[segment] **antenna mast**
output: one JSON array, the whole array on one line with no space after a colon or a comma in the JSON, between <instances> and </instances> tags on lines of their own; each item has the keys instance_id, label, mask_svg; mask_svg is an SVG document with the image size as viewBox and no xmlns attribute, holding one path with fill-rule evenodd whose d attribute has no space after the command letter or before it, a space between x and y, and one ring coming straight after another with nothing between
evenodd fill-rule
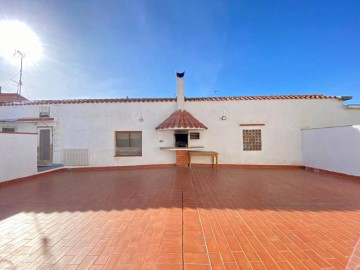
<instances>
[{"instance_id":1,"label":"antenna mast","mask_svg":"<svg viewBox=\"0 0 360 270\"><path fill-rule=\"evenodd\" d=\"M18 85L18 91L17 91L19 95L21 95L21 91L23 82L22 81L23 59L25 56L25 54L18 50L15 50L15 52L14 56L18 55L19 57L20 55L20 67L19 82L17 83Z\"/></svg>"}]
</instances>

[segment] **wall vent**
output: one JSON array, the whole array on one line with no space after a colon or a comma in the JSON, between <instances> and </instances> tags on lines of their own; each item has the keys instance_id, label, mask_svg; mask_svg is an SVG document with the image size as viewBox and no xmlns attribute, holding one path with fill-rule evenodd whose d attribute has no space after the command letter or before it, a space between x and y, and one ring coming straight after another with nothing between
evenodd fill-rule
<instances>
[{"instance_id":1,"label":"wall vent","mask_svg":"<svg viewBox=\"0 0 360 270\"><path fill-rule=\"evenodd\" d=\"M87 149L64 149L64 156L63 154L64 164L66 166L88 166L89 164L89 150Z\"/></svg>"},{"instance_id":2,"label":"wall vent","mask_svg":"<svg viewBox=\"0 0 360 270\"><path fill-rule=\"evenodd\" d=\"M45 107L40 107L39 110L39 117L42 118L50 117L50 107L48 106L43 106Z\"/></svg>"}]
</instances>

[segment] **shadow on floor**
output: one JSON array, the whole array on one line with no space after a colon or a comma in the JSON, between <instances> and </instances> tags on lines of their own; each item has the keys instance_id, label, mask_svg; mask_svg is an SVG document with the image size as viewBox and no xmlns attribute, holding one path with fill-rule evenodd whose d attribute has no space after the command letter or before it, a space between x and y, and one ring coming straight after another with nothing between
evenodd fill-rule
<instances>
[{"instance_id":1,"label":"shadow on floor","mask_svg":"<svg viewBox=\"0 0 360 270\"><path fill-rule=\"evenodd\" d=\"M64 166L63 164L53 164L50 166L38 166L37 169L38 172L42 172L58 168L60 168Z\"/></svg>"}]
</instances>

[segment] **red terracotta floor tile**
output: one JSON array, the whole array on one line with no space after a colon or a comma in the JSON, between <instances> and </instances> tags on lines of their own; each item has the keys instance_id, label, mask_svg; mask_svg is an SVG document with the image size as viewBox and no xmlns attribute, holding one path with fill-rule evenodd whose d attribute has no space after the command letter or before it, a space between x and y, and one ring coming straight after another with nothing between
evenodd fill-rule
<instances>
[{"instance_id":1,"label":"red terracotta floor tile","mask_svg":"<svg viewBox=\"0 0 360 270\"><path fill-rule=\"evenodd\" d=\"M160 253L157 262L157 263L161 264L165 264L172 263L181 264L182 262L182 254L180 253L162 253L161 255Z\"/></svg>"},{"instance_id":2,"label":"red terracotta floor tile","mask_svg":"<svg viewBox=\"0 0 360 270\"><path fill-rule=\"evenodd\" d=\"M84 259L78 267L77 269L88 269L93 265L97 258L96 256L88 256L84 258Z\"/></svg>"},{"instance_id":3,"label":"red terracotta floor tile","mask_svg":"<svg viewBox=\"0 0 360 270\"><path fill-rule=\"evenodd\" d=\"M0 264L8 263L17 269L304 269L344 269L359 238L360 216L360 183L331 176L299 170L285 170L220 168L216 170L210 168L194 167L190 170L183 168L137 169L100 171L66 172L44 175L30 181L0 187Z\"/></svg>"},{"instance_id":4,"label":"red terracotta floor tile","mask_svg":"<svg viewBox=\"0 0 360 270\"><path fill-rule=\"evenodd\" d=\"M199 254L185 253L184 256L184 263L187 264L209 264L209 256L206 254Z\"/></svg>"},{"instance_id":5,"label":"red terracotta floor tile","mask_svg":"<svg viewBox=\"0 0 360 270\"><path fill-rule=\"evenodd\" d=\"M159 270L181 270L183 269L182 264L178 264L170 263L168 264L156 264L154 267L154 269Z\"/></svg>"},{"instance_id":6,"label":"red terracotta floor tile","mask_svg":"<svg viewBox=\"0 0 360 270\"><path fill-rule=\"evenodd\" d=\"M282 262L277 262L277 264L281 270L294 270L293 266L292 268L291 265L287 262L286 262L280 261Z\"/></svg>"},{"instance_id":7,"label":"red terracotta floor tile","mask_svg":"<svg viewBox=\"0 0 360 270\"><path fill-rule=\"evenodd\" d=\"M239 269L236 263L224 263L226 270L237 270Z\"/></svg>"},{"instance_id":8,"label":"red terracotta floor tile","mask_svg":"<svg viewBox=\"0 0 360 270\"><path fill-rule=\"evenodd\" d=\"M211 270L211 266L206 264L186 264L185 262L184 266L184 270Z\"/></svg>"},{"instance_id":9,"label":"red terracotta floor tile","mask_svg":"<svg viewBox=\"0 0 360 270\"><path fill-rule=\"evenodd\" d=\"M182 251L182 245L161 245L160 249L160 253L181 253Z\"/></svg>"},{"instance_id":10,"label":"red terracotta floor tile","mask_svg":"<svg viewBox=\"0 0 360 270\"><path fill-rule=\"evenodd\" d=\"M212 268L215 269L225 269L225 267L223 263L223 262L219 253L209 253L210 263Z\"/></svg>"}]
</instances>

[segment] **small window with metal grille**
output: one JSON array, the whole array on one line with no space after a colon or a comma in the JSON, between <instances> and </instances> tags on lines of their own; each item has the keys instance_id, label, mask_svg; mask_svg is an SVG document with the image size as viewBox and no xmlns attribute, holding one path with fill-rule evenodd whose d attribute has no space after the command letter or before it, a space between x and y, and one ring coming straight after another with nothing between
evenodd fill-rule
<instances>
[{"instance_id":1,"label":"small window with metal grille","mask_svg":"<svg viewBox=\"0 0 360 270\"><path fill-rule=\"evenodd\" d=\"M190 138L191 140L200 139L200 133L198 132L190 132Z\"/></svg>"}]
</instances>

